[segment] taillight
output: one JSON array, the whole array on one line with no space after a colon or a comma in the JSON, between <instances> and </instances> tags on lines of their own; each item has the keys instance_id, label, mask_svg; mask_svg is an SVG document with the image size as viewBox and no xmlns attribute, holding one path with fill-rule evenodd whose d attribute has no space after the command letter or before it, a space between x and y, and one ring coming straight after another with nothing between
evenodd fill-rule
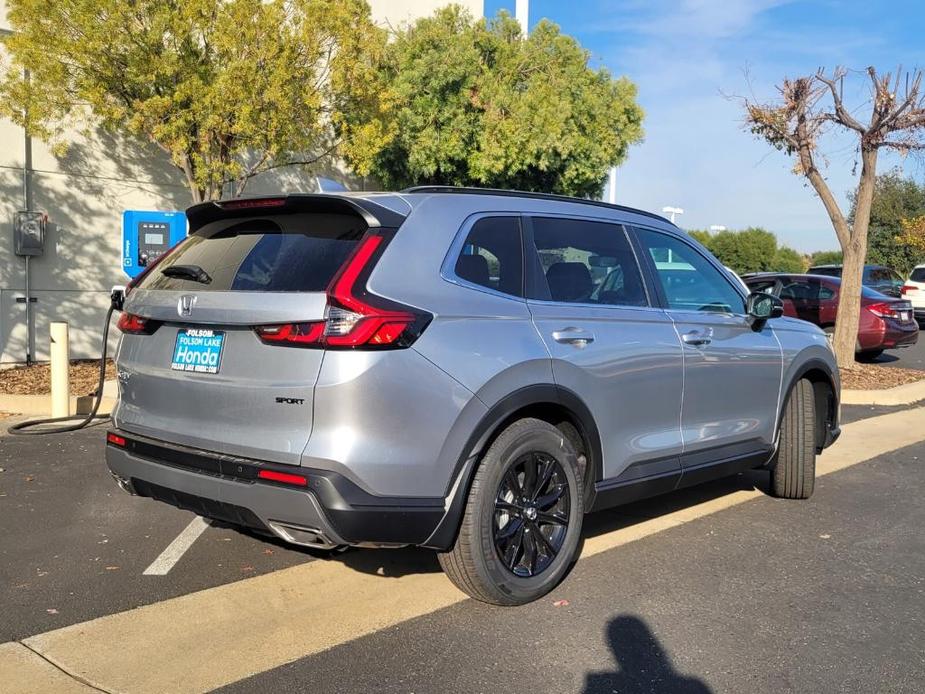
<instances>
[{"instance_id":1,"label":"taillight","mask_svg":"<svg viewBox=\"0 0 925 694\"><path fill-rule=\"evenodd\" d=\"M120 316L117 325L118 329L125 334L152 334L157 327L157 323L146 318L123 311Z\"/></svg>"},{"instance_id":2,"label":"taillight","mask_svg":"<svg viewBox=\"0 0 925 694\"><path fill-rule=\"evenodd\" d=\"M125 438L109 431L107 434L107 443L112 444L119 447L125 447L127 443Z\"/></svg>"},{"instance_id":3,"label":"taillight","mask_svg":"<svg viewBox=\"0 0 925 694\"><path fill-rule=\"evenodd\" d=\"M254 327L259 338L267 343L338 349L391 349L407 347L418 337L432 318L430 314L418 311L367 292L366 283L375 261L381 254L386 244L386 238L380 234L367 234L332 280L327 291L327 303L324 322L300 323Z\"/></svg>"},{"instance_id":4,"label":"taillight","mask_svg":"<svg viewBox=\"0 0 925 694\"><path fill-rule=\"evenodd\" d=\"M867 310L879 317L884 318L898 318L899 316L893 305L886 302L880 302L872 304L866 306Z\"/></svg>"},{"instance_id":5,"label":"taillight","mask_svg":"<svg viewBox=\"0 0 925 694\"><path fill-rule=\"evenodd\" d=\"M268 343L283 343L300 346L318 346L324 333L325 326L324 322L308 322L302 323L255 327L255 331L260 339Z\"/></svg>"},{"instance_id":6,"label":"taillight","mask_svg":"<svg viewBox=\"0 0 925 694\"><path fill-rule=\"evenodd\" d=\"M903 295L907 294L918 293L919 287L912 285L905 285L901 287L901 292Z\"/></svg>"}]
</instances>

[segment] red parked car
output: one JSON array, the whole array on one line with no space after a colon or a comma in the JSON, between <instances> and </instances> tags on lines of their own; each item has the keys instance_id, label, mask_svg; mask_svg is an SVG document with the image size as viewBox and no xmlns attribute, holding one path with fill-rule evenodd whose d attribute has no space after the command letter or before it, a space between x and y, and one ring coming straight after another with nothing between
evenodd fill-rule
<instances>
[{"instance_id":1,"label":"red parked car","mask_svg":"<svg viewBox=\"0 0 925 694\"><path fill-rule=\"evenodd\" d=\"M834 331L841 278L818 275L762 273L747 276L743 279L750 290L771 293L783 301L785 315L809 321L821 327L828 332ZM905 347L913 345L917 342L919 329L913 313L913 307L908 300L896 299L873 290L865 286L862 290L860 322L856 351L859 360L867 361L875 359L886 349Z\"/></svg>"}]
</instances>

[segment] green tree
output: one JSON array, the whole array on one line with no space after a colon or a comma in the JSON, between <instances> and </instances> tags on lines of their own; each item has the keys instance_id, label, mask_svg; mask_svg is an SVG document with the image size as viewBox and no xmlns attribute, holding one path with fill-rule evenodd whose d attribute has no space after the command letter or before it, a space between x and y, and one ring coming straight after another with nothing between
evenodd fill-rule
<instances>
[{"instance_id":1,"label":"green tree","mask_svg":"<svg viewBox=\"0 0 925 694\"><path fill-rule=\"evenodd\" d=\"M925 215L925 184L919 184L915 180L903 177L899 171L894 170L877 177L875 184L871 209L867 262L886 265L906 274L918 263L922 261L922 254L914 248L902 242L903 221ZM856 206L855 196L851 196L850 218L853 219Z\"/></svg>"},{"instance_id":2,"label":"green tree","mask_svg":"<svg viewBox=\"0 0 925 694\"><path fill-rule=\"evenodd\" d=\"M398 105L393 122L395 137L377 156L372 172L389 188L422 183L489 186L590 196L599 195L608 168L623 162L629 146L641 140L643 112L636 102L636 87L626 78L615 79L606 70L589 68L589 52L547 20L538 23L528 37L522 38L518 23L503 11L495 19L474 21L460 6L450 6L401 30L389 46L383 80L395 88Z\"/></svg>"},{"instance_id":3,"label":"green tree","mask_svg":"<svg viewBox=\"0 0 925 694\"><path fill-rule=\"evenodd\" d=\"M326 157L340 155L362 174L387 138L389 96L379 82L379 65L388 37L373 24L364 0L182 0L7 0L8 18L15 33L4 41L12 59L0 84L0 111L35 134L61 146L67 129L81 122L86 128L100 126L155 142L183 174L194 201L219 198L226 183L239 195L253 176L280 166L310 165ZM22 80L23 67L31 73L31 82Z\"/></svg>"},{"instance_id":4,"label":"green tree","mask_svg":"<svg viewBox=\"0 0 925 694\"><path fill-rule=\"evenodd\" d=\"M843 255L841 251L830 250L832 251L818 251L811 254L810 261L810 266L837 264L841 264L843 260Z\"/></svg>"},{"instance_id":5,"label":"green tree","mask_svg":"<svg viewBox=\"0 0 925 694\"><path fill-rule=\"evenodd\" d=\"M781 246L776 251L770 264L770 270L775 272L798 273L804 272L807 266L802 255L792 248L785 246Z\"/></svg>"},{"instance_id":6,"label":"green tree","mask_svg":"<svg viewBox=\"0 0 925 694\"><path fill-rule=\"evenodd\" d=\"M715 256L725 265L731 268L740 274L770 270L777 250L777 241L773 233L757 227L752 227L739 231L725 230L710 236L708 247Z\"/></svg>"},{"instance_id":7,"label":"green tree","mask_svg":"<svg viewBox=\"0 0 925 694\"><path fill-rule=\"evenodd\" d=\"M704 246L709 249L712 238L711 232L707 230L698 230L688 230L687 233Z\"/></svg>"}]
</instances>

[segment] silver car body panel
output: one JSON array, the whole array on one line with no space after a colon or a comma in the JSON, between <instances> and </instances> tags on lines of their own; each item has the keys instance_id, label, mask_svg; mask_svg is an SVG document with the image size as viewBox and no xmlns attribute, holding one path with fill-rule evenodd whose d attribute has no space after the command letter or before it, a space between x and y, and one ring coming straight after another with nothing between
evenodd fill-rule
<instances>
[{"instance_id":1,"label":"silver car body panel","mask_svg":"<svg viewBox=\"0 0 925 694\"><path fill-rule=\"evenodd\" d=\"M513 394L538 387L568 391L587 407L601 440L600 479L625 479L681 471L687 457L718 449L745 450L750 444L771 448L789 380L811 363L838 376L834 360L823 333L799 320L777 319L754 331L744 315L697 313L648 308L555 303L513 297L458 279L452 270L469 226L482 215L553 215L645 226L695 242L666 221L626 210L555 199L473 194L368 194L380 205L407 217L371 272L366 284L371 293L431 313L431 323L410 348L386 351L296 349L262 344L250 326L323 319L324 293L201 292L194 302L192 320L227 331L225 349L219 374L174 373L168 366L178 330L188 323L177 314L182 292L135 290L127 298L125 310L165 323L151 336L123 335L117 357L121 398L114 415L115 426L127 432L199 449L334 472L372 496L444 500L447 509L464 484L473 459L494 423L486 421ZM593 333L594 341L583 345L559 342L552 334L572 328ZM708 346L683 345L681 334L702 328L713 332ZM301 402L297 405L276 403L277 397ZM728 278L728 272L710 256L717 270Z\"/></svg>"}]
</instances>

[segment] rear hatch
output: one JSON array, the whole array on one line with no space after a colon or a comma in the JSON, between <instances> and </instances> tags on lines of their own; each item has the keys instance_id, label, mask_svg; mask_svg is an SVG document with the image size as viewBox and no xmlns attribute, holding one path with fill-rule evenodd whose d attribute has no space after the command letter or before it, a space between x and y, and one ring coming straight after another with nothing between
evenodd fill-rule
<instances>
[{"instance_id":1,"label":"rear hatch","mask_svg":"<svg viewBox=\"0 0 925 694\"><path fill-rule=\"evenodd\" d=\"M313 391L325 352L310 335L324 329L327 288L369 230L371 217L352 200L310 196L297 196L260 201L245 200L196 206L189 211L190 236L159 261L130 289L120 324L123 334L117 359L121 397L115 424L127 431L227 454L297 464L312 430Z\"/></svg>"}]
</instances>

